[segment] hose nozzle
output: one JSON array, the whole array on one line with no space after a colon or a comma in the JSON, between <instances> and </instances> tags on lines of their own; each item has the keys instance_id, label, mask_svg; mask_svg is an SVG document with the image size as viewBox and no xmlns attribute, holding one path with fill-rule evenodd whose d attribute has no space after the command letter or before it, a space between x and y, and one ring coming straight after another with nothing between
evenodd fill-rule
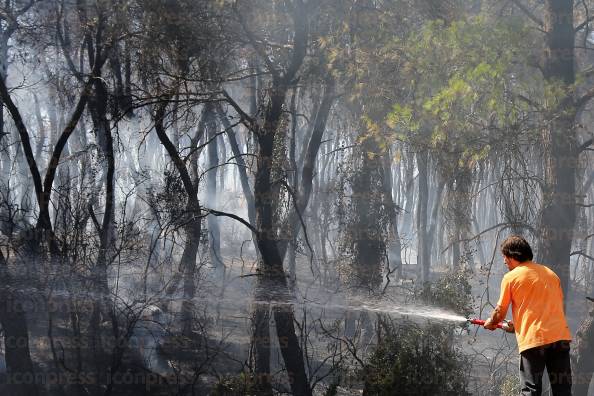
<instances>
[{"instance_id":1,"label":"hose nozzle","mask_svg":"<svg viewBox=\"0 0 594 396\"><path fill-rule=\"evenodd\" d=\"M504 330L507 332L514 332L514 327L512 323L511 322L503 321L504 322L497 323L496 327ZM485 320L477 319L468 319L467 321L472 324L480 326L484 326L485 322Z\"/></svg>"},{"instance_id":2,"label":"hose nozzle","mask_svg":"<svg viewBox=\"0 0 594 396\"><path fill-rule=\"evenodd\" d=\"M484 326L484 325L486 321L484 320L478 319L474 318L476 319L468 319L468 322L472 324L480 326ZM496 327L498 328L502 328L503 324L504 323L498 323Z\"/></svg>"}]
</instances>

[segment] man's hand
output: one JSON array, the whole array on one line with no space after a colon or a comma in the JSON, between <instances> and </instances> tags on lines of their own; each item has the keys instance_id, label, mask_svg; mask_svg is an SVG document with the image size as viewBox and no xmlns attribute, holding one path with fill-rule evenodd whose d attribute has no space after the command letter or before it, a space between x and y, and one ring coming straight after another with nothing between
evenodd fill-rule
<instances>
[{"instance_id":1,"label":"man's hand","mask_svg":"<svg viewBox=\"0 0 594 396\"><path fill-rule=\"evenodd\" d=\"M486 320L483 326L485 329L493 331L493 330L497 329L497 323L495 322L490 318Z\"/></svg>"},{"instance_id":2,"label":"man's hand","mask_svg":"<svg viewBox=\"0 0 594 396\"><path fill-rule=\"evenodd\" d=\"M513 333L515 332L515 328L513 322L509 321L504 321L503 324L502 329L509 333Z\"/></svg>"},{"instance_id":3,"label":"man's hand","mask_svg":"<svg viewBox=\"0 0 594 396\"><path fill-rule=\"evenodd\" d=\"M492 331L496 329L497 328L497 324L501 323L505 318L505 310L501 306L497 305L491 315L489 319L486 320L484 325L483 326L484 328Z\"/></svg>"}]
</instances>

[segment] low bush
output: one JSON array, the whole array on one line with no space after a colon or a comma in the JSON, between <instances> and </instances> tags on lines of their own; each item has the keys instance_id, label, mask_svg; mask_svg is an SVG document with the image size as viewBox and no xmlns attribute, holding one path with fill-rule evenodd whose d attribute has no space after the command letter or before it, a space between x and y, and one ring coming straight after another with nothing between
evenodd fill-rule
<instances>
[{"instance_id":1,"label":"low bush","mask_svg":"<svg viewBox=\"0 0 594 396\"><path fill-rule=\"evenodd\" d=\"M371 355L367 365L360 374L365 378L364 395L374 396L391 395L467 395L467 375L469 368L469 363L460 350L452 344L451 328L440 325L431 325L423 327L409 322L401 322L397 324L383 320L380 324L380 335L377 348Z\"/></svg>"}]
</instances>

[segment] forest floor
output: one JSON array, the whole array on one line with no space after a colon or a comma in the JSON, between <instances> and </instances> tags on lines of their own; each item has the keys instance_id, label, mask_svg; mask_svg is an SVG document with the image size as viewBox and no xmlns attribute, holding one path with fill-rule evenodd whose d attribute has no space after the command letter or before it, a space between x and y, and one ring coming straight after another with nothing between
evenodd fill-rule
<instances>
[{"instance_id":1,"label":"forest floor","mask_svg":"<svg viewBox=\"0 0 594 396\"><path fill-rule=\"evenodd\" d=\"M372 303L361 297L356 298L344 292L344 288L333 279L325 284L319 271L313 270L307 258L302 257L297 261L298 281L293 304L297 319L307 331L299 334L306 343L310 378L320 379L314 390L316 395L322 395L336 373L331 370L336 363L355 372L358 366L355 357L347 352L342 337L348 335L354 340L356 358L364 359L372 352L376 343L373 325L376 313L361 311L360 306ZM202 389L206 391L219 381L238 380L240 372L249 370L250 353L251 317L253 308L256 266L253 258L225 260L226 270L223 278L220 271L207 267L203 268L195 303L207 340L188 359L210 353L207 363L210 367L202 375ZM490 332L478 327L463 330L454 322L441 322L446 326L452 326L455 343L470 360L469 392L479 395L500 395L503 382L515 383L518 375L518 356L515 336L501 331ZM500 282L505 270L502 266L492 270L487 283L485 275L478 269L471 278L472 294L475 300L475 317L487 318L491 310L485 296L494 304L498 298ZM158 355L170 348L169 353L175 349L162 331L155 340L140 346L136 358L143 359L150 368L164 376L170 369L172 362ZM584 292L574 287L567 297L567 316L573 335L588 311ZM274 385L280 394L290 388L281 372L284 365L271 321L272 349L271 369L278 379ZM409 303L411 282L394 282L386 290L383 303L405 305ZM48 344L32 347L33 358L44 366L48 364L46 357L51 355ZM338 388L338 395L359 395L363 384L354 380L349 388ZM31 326L33 343L48 332L42 320ZM438 267L434 272L435 278L443 275L448 269ZM355 326L350 330L344 329L347 322ZM140 330L136 336L143 337ZM592 388L589 395L594 395ZM176 359L184 359L178 355Z\"/></svg>"},{"instance_id":2,"label":"forest floor","mask_svg":"<svg viewBox=\"0 0 594 396\"><path fill-rule=\"evenodd\" d=\"M310 358L312 371L319 364L319 370L315 375L322 376L328 374L327 365L321 363L331 353L328 347L344 330L345 319L355 317L356 324L360 326L359 340L361 358L367 356L373 349L374 344L373 329L361 323L373 318L373 314L360 316L361 311L355 310L349 311L349 307L355 307L363 300L353 298L342 291L340 286L330 287L321 283L320 275L311 270L309 260L301 258L297 264L299 281L297 289L295 309L297 318L311 326L307 341L309 346L307 352ZM253 302L254 278L255 268L253 261L232 260L226 262L227 270L225 291L221 290L219 282L205 279L202 289L204 300L213 316L212 329L220 339L226 340L234 357L234 367L241 368L237 361L248 361L250 345L251 309ZM456 343L470 360L472 369L469 375L469 389L472 394L489 395L499 395L504 383L514 384L517 380L519 363L515 336L501 331L492 332L472 326L468 331L458 329L454 331ZM486 301L487 294L491 304L495 304L498 297L501 279L506 270L502 267L492 269L487 284L486 275L477 270L470 281L475 302L474 317L486 318L493 308ZM573 335L587 312L587 306L583 291L573 289L567 299L567 316ZM406 304L409 283L394 282L386 290L385 300L393 303ZM277 344L273 349L273 371L282 369L282 359ZM358 385L354 384L350 390L339 388L339 394L350 395L360 394ZM437 277L446 272L447 268L437 268L433 274ZM328 329L340 322L342 327L333 333ZM315 393L321 395L326 387L318 385ZM457 327L455 323L443 323L447 326ZM328 328L322 328L321 323L326 324ZM284 384L278 384L282 390ZM348 363L355 365L355 360Z\"/></svg>"}]
</instances>

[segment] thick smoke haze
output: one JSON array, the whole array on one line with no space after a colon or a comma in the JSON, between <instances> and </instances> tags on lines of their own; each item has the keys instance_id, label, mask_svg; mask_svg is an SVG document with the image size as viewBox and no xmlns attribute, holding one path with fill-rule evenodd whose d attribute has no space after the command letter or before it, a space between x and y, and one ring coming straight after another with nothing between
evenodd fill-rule
<instances>
[{"instance_id":1,"label":"thick smoke haze","mask_svg":"<svg viewBox=\"0 0 594 396\"><path fill-rule=\"evenodd\" d=\"M4 0L0 6L0 395L22 396L137 395L517 395L520 391L518 346L514 334L471 325L468 318L488 319L499 299L501 281L507 272L500 245L510 235L523 235L533 247L536 262L547 265L559 276L570 330L574 396L594 396L594 220L592 100L594 96L592 2L373 0Z\"/></svg>"}]
</instances>

